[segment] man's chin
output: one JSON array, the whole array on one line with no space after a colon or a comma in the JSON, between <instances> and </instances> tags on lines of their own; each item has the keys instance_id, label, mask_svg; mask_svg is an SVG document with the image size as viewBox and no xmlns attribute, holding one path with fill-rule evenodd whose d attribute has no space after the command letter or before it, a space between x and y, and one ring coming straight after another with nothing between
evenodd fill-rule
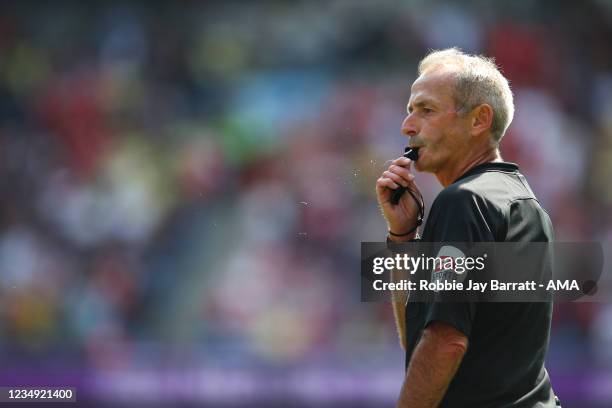
<instances>
[{"instance_id":1,"label":"man's chin","mask_svg":"<svg viewBox=\"0 0 612 408\"><path fill-rule=\"evenodd\" d=\"M422 153L424 153L425 147L420 147L418 153L418 158L417 160L413 162L413 167L416 171L421 172L427 172L427 158L423 156L425 155Z\"/></svg>"},{"instance_id":2,"label":"man's chin","mask_svg":"<svg viewBox=\"0 0 612 408\"><path fill-rule=\"evenodd\" d=\"M421 159L420 159L415 162L414 163L413 167L417 172L426 173L430 173L435 174L437 170L432 164L426 160L421 161Z\"/></svg>"},{"instance_id":3,"label":"man's chin","mask_svg":"<svg viewBox=\"0 0 612 408\"><path fill-rule=\"evenodd\" d=\"M423 161L420 159L415 162L414 163L414 169L419 172L427 172L428 170L426 161Z\"/></svg>"}]
</instances>

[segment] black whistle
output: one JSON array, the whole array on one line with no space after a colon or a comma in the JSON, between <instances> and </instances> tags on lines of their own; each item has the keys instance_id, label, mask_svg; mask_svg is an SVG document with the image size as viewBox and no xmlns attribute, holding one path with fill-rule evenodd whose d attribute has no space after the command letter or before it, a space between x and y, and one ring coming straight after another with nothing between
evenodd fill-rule
<instances>
[{"instance_id":1,"label":"black whistle","mask_svg":"<svg viewBox=\"0 0 612 408\"><path fill-rule=\"evenodd\" d=\"M407 189L401 186L395 190L392 195L390 200L393 205L397 205L401 197ZM406 147L405 152L403 156L413 161L418 161L418 148L414 148Z\"/></svg>"}]
</instances>

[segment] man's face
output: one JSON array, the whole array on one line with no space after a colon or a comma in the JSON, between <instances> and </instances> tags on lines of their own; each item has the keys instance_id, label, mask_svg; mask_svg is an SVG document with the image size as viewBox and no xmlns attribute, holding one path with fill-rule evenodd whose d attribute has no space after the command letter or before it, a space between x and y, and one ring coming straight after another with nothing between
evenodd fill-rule
<instances>
[{"instance_id":1,"label":"man's face","mask_svg":"<svg viewBox=\"0 0 612 408\"><path fill-rule=\"evenodd\" d=\"M410 137L409 146L419 147L419 158L415 164L416 170L436 173L448 166L461 160L469 146L469 121L457 113L453 97L454 79L451 74L438 71L421 75L412 85L410 98L407 106L408 114L402 125L402 133Z\"/></svg>"}]
</instances>

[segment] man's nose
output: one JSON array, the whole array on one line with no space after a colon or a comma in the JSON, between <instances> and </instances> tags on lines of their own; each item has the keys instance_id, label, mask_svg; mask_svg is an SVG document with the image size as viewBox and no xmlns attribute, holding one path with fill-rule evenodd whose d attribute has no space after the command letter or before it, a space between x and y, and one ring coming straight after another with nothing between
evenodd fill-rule
<instances>
[{"instance_id":1,"label":"man's nose","mask_svg":"<svg viewBox=\"0 0 612 408\"><path fill-rule=\"evenodd\" d=\"M418 130L415 123L414 117L410 114L408 114L404 120L402 124L402 126L401 130L403 134L410 137L415 136L418 134Z\"/></svg>"}]
</instances>

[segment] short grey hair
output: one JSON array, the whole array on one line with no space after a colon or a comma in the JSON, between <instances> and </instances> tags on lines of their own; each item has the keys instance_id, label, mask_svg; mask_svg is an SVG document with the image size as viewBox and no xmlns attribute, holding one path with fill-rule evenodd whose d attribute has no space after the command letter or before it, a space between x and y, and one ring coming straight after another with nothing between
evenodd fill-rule
<instances>
[{"instance_id":1,"label":"short grey hair","mask_svg":"<svg viewBox=\"0 0 612 408\"><path fill-rule=\"evenodd\" d=\"M493 118L491 128L491 135L494 142L498 143L502 139L514 116L514 108L513 95L508 81L502 74L493 59L480 55L473 55L467 54L456 48L432 51L419 63L418 72L420 76L426 72L442 69L452 72L456 79L454 98L457 108L465 113L484 103L489 104L493 111Z\"/></svg>"}]
</instances>

